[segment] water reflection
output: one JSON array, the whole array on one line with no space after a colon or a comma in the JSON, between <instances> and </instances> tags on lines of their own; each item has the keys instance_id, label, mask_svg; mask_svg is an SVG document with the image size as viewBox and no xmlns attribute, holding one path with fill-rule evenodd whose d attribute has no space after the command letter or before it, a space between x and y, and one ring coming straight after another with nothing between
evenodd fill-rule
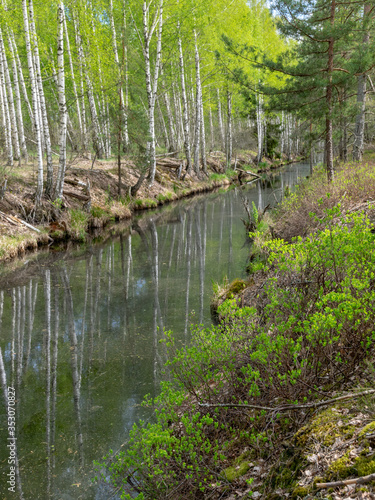
<instances>
[{"instance_id":1,"label":"water reflection","mask_svg":"<svg viewBox=\"0 0 375 500\"><path fill-rule=\"evenodd\" d=\"M182 344L189 341L190 323L210 324L209 301L213 281L222 281L225 275L230 279L243 275L249 250L241 218L244 214L241 195L262 209L282 196L286 185L292 186L300 175L307 175L307 166L291 169L281 176L275 176L271 181L254 183L241 193L237 190L188 200L133 220L131 226L107 244L92 246L82 251L47 255L23 264L0 292L0 374L3 398L7 402L8 387L14 387L16 394L16 476L18 497L29 499L63 498L82 499L106 499L112 494L103 486L92 485L92 461L99 458L111 449L120 449L133 423L141 418L146 419L150 416L140 404L145 394L155 395L162 377L166 354L162 338L164 328L172 330ZM7 447L2 445L0 453L1 473L1 498L9 498L7 480L9 469ZM7 443L6 406L2 404L0 410L0 443Z\"/></svg>"}]
</instances>

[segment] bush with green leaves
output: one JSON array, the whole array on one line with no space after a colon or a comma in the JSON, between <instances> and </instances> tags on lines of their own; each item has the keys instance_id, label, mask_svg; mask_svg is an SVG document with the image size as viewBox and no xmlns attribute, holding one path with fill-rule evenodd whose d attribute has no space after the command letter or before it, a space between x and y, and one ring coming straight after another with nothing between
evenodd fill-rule
<instances>
[{"instance_id":1,"label":"bush with green leaves","mask_svg":"<svg viewBox=\"0 0 375 500\"><path fill-rule=\"evenodd\" d=\"M195 328L190 347L177 349L171 334L165 336L170 355L169 369L172 382L164 385L160 396L154 401L156 422L145 427L141 425L133 428L127 450L116 458L110 467L114 483L124 489L126 483L142 494L139 498L206 498L216 489L231 488L223 470L229 465L225 458L232 446L242 440L260 453L260 444L273 438L266 419L278 418L277 411L268 413L254 407L277 407L283 404L299 404L340 389L373 353L375 338L375 243L369 219L362 213L342 214L340 205L326 211L317 223L321 229L305 239L298 238L290 245L279 239L266 242L264 248L268 258L258 276L258 285L253 288L253 307L239 308L235 298L228 299L220 307L221 323L208 329ZM244 412L237 404L253 405L250 411Z\"/></svg>"}]
</instances>

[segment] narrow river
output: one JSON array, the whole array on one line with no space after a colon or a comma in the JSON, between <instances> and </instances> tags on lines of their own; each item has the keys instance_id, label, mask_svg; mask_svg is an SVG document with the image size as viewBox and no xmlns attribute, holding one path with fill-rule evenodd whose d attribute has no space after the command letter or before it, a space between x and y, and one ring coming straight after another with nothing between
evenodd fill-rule
<instances>
[{"instance_id":1,"label":"narrow river","mask_svg":"<svg viewBox=\"0 0 375 500\"><path fill-rule=\"evenodd\" d=\"M114 493L104 486L93 483L93 460L98 460L111 449L120 450L134 422L150 417L140 405L145 394L156 395L162 377L166 354L162 338L163 329L172 330L181 344L189 343L191 324L211 324L210 303L212 283L244 276L250 246L241 217L246 219L242 196L262 208L279 200L286 186L291 187L309 172L309 165L297 164L272 177L271 181L258 181L244 188L238 188L181 201L135 218L128 227L105 243L97 242L80 248L63 251L50 250L3 267L0 271L0 375L2 385L0 412L0 499L108 499ZM9 388L9 401L15 393L15 402L8 414L3 401L5 388ZM15 440L6 418L15 412ZM16 493L10 492L12 473L16 478Z\"/></svg>"}]
</instances>

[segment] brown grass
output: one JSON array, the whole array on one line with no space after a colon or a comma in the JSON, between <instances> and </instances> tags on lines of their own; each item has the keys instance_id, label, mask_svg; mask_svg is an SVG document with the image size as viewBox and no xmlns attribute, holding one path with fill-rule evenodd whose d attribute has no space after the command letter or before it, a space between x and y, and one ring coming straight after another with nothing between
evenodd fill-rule
<instances>
[{"instance_id":1,"label":"brown grass","mask_svg":"<svg viewBox=\"0 0 375 500\"><path fill-rule=\"evenodd\" d=\"M317 229L319 225L319 221L324 215L324 211L340 203L344 212L347 211L366 210L370 218L374 218L372 207L375 203L375 164L365 163L359 164L349 163L341 166L337 169L334 181L329 184L326 178L326 171L322 168L317 168L312 179L305 180L278 208L275 213L275 225L274 230L276 235L288 241L297 236L306 236L311 232ZM316 216L314 219L311 215L313 212Z\"/></svg>"}]
</instances>

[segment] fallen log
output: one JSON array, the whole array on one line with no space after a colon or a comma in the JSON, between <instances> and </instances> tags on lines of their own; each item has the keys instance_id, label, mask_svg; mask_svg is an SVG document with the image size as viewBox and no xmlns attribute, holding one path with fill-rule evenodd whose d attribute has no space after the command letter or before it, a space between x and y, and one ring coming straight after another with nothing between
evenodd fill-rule
<instances>
[{"instance_id":1,"label":"fallen log","mask_svg":"<svg viewBox=\"0 0 375 500\"><path fill-rule=\"evenodd\" d=\"M82 201L86 201L86 202L90 200L90 197L88 196L73 192L74 191L68 191L64 189L63 191L63 195L65 196L69 196L78 199Z\"/></svg>"},{"instance_id":2,"label":"fallen log","mask_svg":"<svg viewBox=\"0 0 375 500\"><path fill-rule=\"evenodd\" d=\"M252 172L243 170L244 169L237 168L237 172L238 171L245 174L254 176L255 177L259 179L262 177L260 176L259 175Z\"/></svg>"}]
</instances>

